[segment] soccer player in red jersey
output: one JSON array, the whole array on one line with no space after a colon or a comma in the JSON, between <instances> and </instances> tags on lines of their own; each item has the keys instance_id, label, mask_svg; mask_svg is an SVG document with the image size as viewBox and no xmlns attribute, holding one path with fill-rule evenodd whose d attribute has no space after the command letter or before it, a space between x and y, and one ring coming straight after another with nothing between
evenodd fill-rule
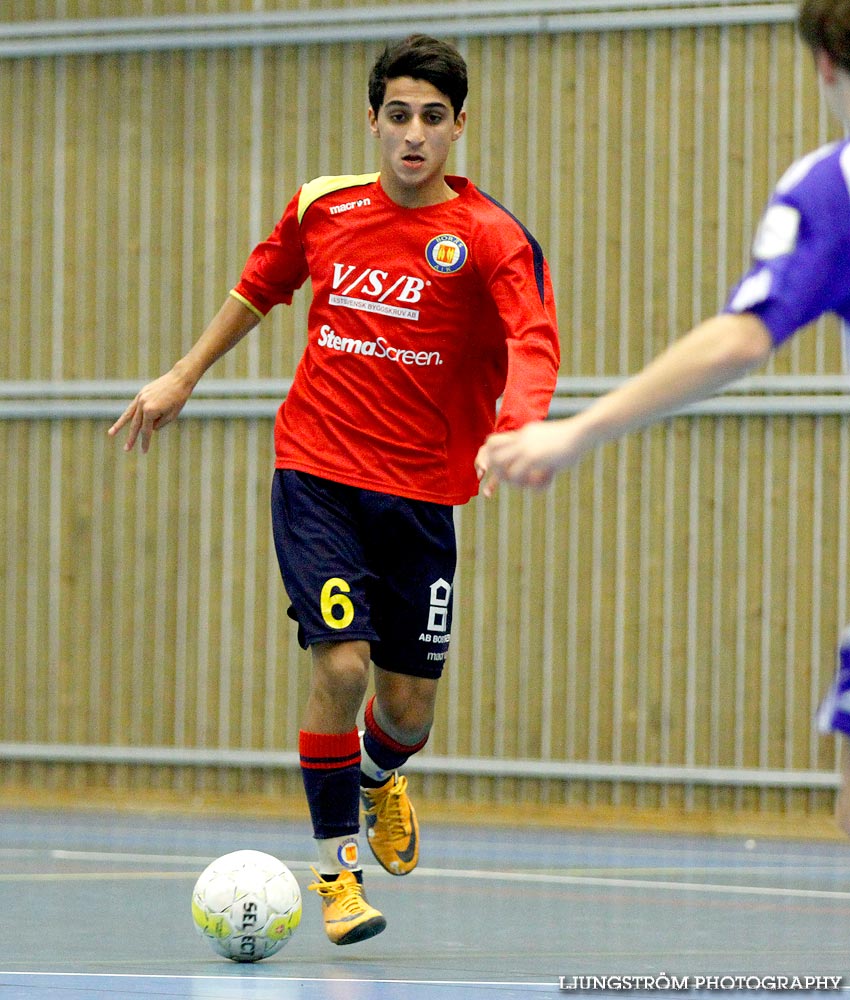
<instances>
[{"instance_id":1,"label":"soccer player in red jersey","mask_svg":"<svg viewBox=\"0 0 850 1000\"><path fill-rule=\"evenodd\" d=\"M307 347L276 419L272 519L277 556L301 643L312 652L312 678L299 743L303 779L318 851L315 889L322 900L326 933L337 945L358 942L384 930L386 920L364 897L358 839L362 801L370 849L384 869L401 876L419 861L419 830L400 767L426 743L432 725L437 687L449 647L456 549L452 508L476 494L479 450L492 429L508 431L545 417L556 381L559 353L553 297L546 261L537 242L511 214L467 179L446 174L447 156L466 124L467 65L452 45L418 34L386 48L371 70L369 125L380 149L380 173L319 178L301 186L271 234L250 255L239 282L193 348L168 372L142 389L109 431L129 427L124 449L149 449L152 433L176 418L203 373L309 278L312 288ZM356 726L372 666L376 695L366 703L362 737Z\"/></svg>"}]
</instances>

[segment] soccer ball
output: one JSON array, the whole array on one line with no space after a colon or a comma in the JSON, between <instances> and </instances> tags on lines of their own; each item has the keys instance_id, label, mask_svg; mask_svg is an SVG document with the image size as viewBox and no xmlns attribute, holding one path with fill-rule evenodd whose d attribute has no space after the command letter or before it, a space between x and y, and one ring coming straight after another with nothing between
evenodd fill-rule
<instances>
[{"instance_id":1,"label":"soccer ball","mask_svg":"<svg viewBox=\"0 0 850 1000\"><path fill-rule=\"evenodd\" d=\"M240 850L221 857L211 863L200 876L194 888L192 898L192 915L197 930L218 954L238 962L253 962L273 955L283 947L300 923L302 908L300 888L290 870L279 860L268 854L252 850Z\"/></svg>"}]
</instances>

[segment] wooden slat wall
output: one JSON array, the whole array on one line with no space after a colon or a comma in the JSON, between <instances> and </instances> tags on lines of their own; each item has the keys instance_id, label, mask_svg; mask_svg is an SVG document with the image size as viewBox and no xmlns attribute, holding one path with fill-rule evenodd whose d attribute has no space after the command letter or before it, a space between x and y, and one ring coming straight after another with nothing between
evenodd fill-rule
<instances>
[{"instance_id":1,"label":"wooden slat wall","mask_svg":"<svg viewBox=\"0 0 850 1000\"><path fill-rule=\"evenodd\" d=\"M780 417L679 419L600 452L542 496L505 491L495 503L474 502L458 514L461 545L456 636L431 751L450 755L660 764L830 769L835 747L812 734L811 713L831 675L834 637L847 617L847 423L840 417ZM376 44L89 56L0 62L0 242L0 307L7 350L0 353L0 380L149 378L187 349L236 279L248 250L273 226L299 182L319 174L374 169L375 153L365 125L365 82ZM0 610L3 741L294 749L308 666L287 620L269 533L270 420L187 420L159 437L149 457L125 456L96 421L0 421L3 598ZM550 260L562 322L563 374L606 375L632 372L693 322L717 309L744 263L762 204L786 164L831 136L808 56L788 25L462 40L472 73L469 127L452 164L506 204L537 234ZM823 811L829 794L431 777L429 793L465 800L611 803L626 806ZM183 770L6 764L1 780L138 788L287 790L294 777ZM211 378L290 376L302 349L306 294L220 363ZM841 360L834 325L825 322L781 351L769 370L803 374L836 372ZM195 11L196 5L34 1L15 4L14 19ZM221 2L204 11L245 9Z\"/></svg>"}]
</instances>

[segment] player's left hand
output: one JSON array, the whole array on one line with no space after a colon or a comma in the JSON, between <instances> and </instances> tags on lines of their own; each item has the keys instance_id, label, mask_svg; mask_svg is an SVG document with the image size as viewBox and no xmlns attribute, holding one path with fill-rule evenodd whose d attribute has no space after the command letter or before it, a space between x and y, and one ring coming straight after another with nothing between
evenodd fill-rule
<instances>
[{"instance_id":1,"label":"player's left hand","mask_svg":"<svg viewBox=\"0 0 850 1000\"><path fill-rule=\"evenodd\" d=\"M492 496L499 482L503 481L535 488L547 487L562 462L557 439L556 425L533 422L516 431L492 434L483 445L475 465L484 468L482 491L485 496Z\"/></svg>"},{"instance_id":2,"label":"player's left hand","mask_svg":"<svg viewBox=\"0 0 850 1000\"><path fill-rule=\"evenodd\" d=\"M483 482L481 490L484 496L489 497L493 496L498 485L498 479L488 475L489 465L487 443L486 441L479 449L475 459L474 466L479 482Z\"/></svg>"}]
</instances>

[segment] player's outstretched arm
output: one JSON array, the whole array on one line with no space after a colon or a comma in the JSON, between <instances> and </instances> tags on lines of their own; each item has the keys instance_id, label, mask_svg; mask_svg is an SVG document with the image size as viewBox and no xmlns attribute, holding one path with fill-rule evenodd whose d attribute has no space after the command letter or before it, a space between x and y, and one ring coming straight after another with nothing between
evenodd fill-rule
<instances>
[{"instance_id":1,"label":"player's outstretched arm","mask_svg":"<svg viewBox=\"0 0 850 1000\"><path fill-rule=\"evenodd\" d=\"M234 297L229 297L191 350L166 373L143 387L119 418L109 429L108 434L114 437L123 427L130 425L123 450L130 451L141 435L141 451L146 454L149 449L153 432L165 426L178 416L200 378L211 365L244 337L258 323L258 317Z\"/></svg>"},{"instance_id":2,"label":"player's outstretched arm","mask_svg":"<svg viewBox=\"0 0 850 1000\"><path fill-rule=\"evenodd\" d=\"M556 472L574 464L588 451L633 430L644 427L673 412L712 395L728 383L746 374L767 361L773 346L769 332L760 319L752 314L721 314L703 322L664 351L638 374L596 401L581 413L563 420L530 424L515 432L492 435L485 444L479 466L487 470L481 492L490 497L501 480L535 488L548 484Z\"/></svg>"}]
</instances>

